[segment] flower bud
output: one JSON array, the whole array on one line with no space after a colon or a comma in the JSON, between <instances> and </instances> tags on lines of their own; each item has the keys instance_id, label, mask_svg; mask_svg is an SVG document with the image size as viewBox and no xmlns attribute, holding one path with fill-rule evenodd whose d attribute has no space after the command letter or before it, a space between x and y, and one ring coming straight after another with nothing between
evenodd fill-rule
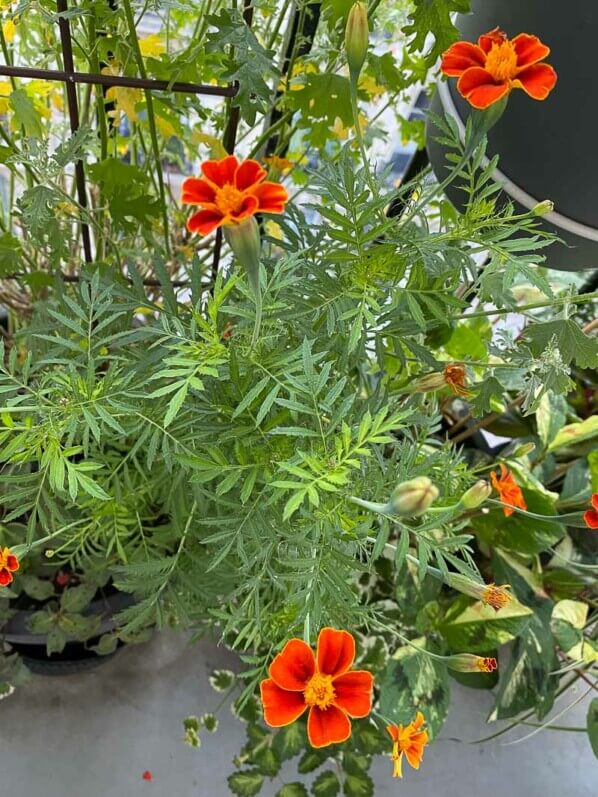
<instances>
[{"instance_id":1,"label":"flower bud","mask_svg":"<svg viewBox=\"0 0 598 797\"><path fill-rule=\"evenodd\" d=\"M250 284L256 296L260 294L259 274L260 270L260 250L261 246L259 229L256 218L252 216L239 224L224 226L224 237L238 260L247 273Z\"/></svg>"},{"instance_id":2,"label":"flower bud","mask_svg":"<svg viewBox=\"0 0 598 797\"><path fill-rule=\"evenodd\" d=\"M352 80L356 81L363 66L367 54L369 35L369 31L367 13L367 5L363 2L355 2L351 8L348 16L345 34L345 44L348 64Z\"/></svg>"},{"instance_id":3,"label":"flower bud","mask_svg":"<svg viewBox=\"0 0 598 797\"><path fill-rule=\"evenodd\" d=\"M418 477L401 483L394 489L389 504L392 513L396 515L405 516L417 516L424 513L438 497L439 491L428 477Z\"/></svg>"},{"instance_id":4,"label":"flower bud","mask_svg":"<svg viewBox=\"0 0 598 797\"><path fill-rule=\"evenodd\" d=\"M490 484L484 480L479 480L463 494L460 500L460 504L466 509L474 509L481 505L490 495L492 492L492 488Z\"/></svg>"},{"instance_id":5,"label":"flower bud","mask_svg":"<svg viewBox=\"0 0 598 797\"><path fill-rule=\"evenodd\" d=\"M494 584L477 583L463 574L451 573L446 579L447 584L462 593L475 598L485 604L491 606L497 611L507 605L512 598L508 591L511 587L508 585L498 586Z\"/></svg>"},{"instance_id":6,"label":"flower bud","mask_svg":"<svg viewBox=\"0 0 598 797\"><path fill-rule=\"evenodd\" d=\"M447 666L455 671L464 672L477 672L490 673L494 671L498 668L498 664L496 658L492 657L482 657L471 654L464 653L450 656L446 659Z\"/></svg>"},{"instance_id":7,"label":"flower bud","mask_svg":"<svg viewBox=\"0 0 598 797\"><path fill-rule=\"evenodd\" d=\"M550 200L547 199L537 203L532 209L532 213L537 216L543 216L554 211L554 203Z\"/></svg>"}]
</instances>

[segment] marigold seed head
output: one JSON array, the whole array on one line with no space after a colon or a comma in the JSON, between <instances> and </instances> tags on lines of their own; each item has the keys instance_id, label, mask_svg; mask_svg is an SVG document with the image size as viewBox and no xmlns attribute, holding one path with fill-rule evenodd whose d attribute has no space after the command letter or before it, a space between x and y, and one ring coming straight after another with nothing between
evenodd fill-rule
<instances>
[{"instance_id":1,"label":"marigold seed head","mask_svg":"<svg viewBox=\"0 0 598 797\"><path fill-rule=\"evenodd\" d=\"M447 664L450 669L461 672L480 672L489 673L497 670L497 660L492 657L481 657L473 654L464 653L453 655L447 658Z\"/></svg>"},{"instance_id":2,"label":"marigold seed head","mask_svg":"<svg viewBox=\"0 0 598 797\"><path fill-rule=\"evenodd\" d=\"M439 491L428 477L418 477L407 481L403 482L398 485L393 492L389 503L389 507L392 513L401 516L417 516L423 514L439 496Z\"/></svg>"},{"instance_id":3,"label":"marigold seed head","mask_svg":"<svg viewBox=\"0 0 598 797\"><path fill-rule=\"evenodd\" d=\"M421 393L434 392L441 389L446 386L445 376L443 372L431 372L433 373L426 374L419 378L413 383L412 388L415 392Z\"/></svg>"},{"instance_id":4,"label":"marigold seed head","mask_svg":"<svg viewBox=\"0 0 598 797\"><path fill-rule=\"evenodd\" d=\"M511 587L507 585L498 586L494 584L485 584L476 582L464 575L455 573L450 573L445 582L453 588L462 593L471 596L487 605L491 606L498 611L509 603L511 596L508 591Z\"/></svg>"}]
</instances>

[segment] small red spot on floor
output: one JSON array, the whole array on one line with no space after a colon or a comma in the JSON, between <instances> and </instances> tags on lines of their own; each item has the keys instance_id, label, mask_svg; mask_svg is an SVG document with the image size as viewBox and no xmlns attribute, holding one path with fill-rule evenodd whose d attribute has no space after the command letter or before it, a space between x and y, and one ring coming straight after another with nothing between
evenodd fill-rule
<instances>
[{"instance_id":1,"label":"small red spot on floor","mask_svg":"<svg viewBox=\"0 0 598 797\"><path fill-rule=\"evenodd\" d=\"M151 771L147 770L145 771L144 771L142 775L142 779L146 781L152 781L153 779L153 775Z\"/></svg>"}]
</instances>

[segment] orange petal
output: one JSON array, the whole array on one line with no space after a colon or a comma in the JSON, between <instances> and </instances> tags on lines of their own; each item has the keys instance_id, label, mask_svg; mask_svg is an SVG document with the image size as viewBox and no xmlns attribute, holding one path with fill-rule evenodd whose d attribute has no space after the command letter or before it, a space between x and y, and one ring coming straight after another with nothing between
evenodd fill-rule
<instances>
[{"instance_id":1,"label":"orange petal","mask_svg":"<svg viewBox=\"0 0 598 797\"><path fill-rule=\"evenodd\" d=\"M312 746L316 748L324 747L329 745L346 741L351 736L351 726L348 716L341 710L333 705L324 710L320 709L316 706L312 707L308 716L307 731L309 741Z\"/></svg>"},{"instance_id":2,"label":"orange petal","mask_svg":"<svg viewBox=\"0 0 598 797\"><path fill-rule=\"evenodd\" d=\"M243 191L259 183L265 178L267 173L256 160L249 159L242 162L238 168L235 175L235 185L239 191Z\"/></svg>"},{"instance_id":3,"label":"orange petal","mask_svg":"<svg viewBox=\"0 0 598 797\"><path fill-rule=\"evenodd\" d=\"M285 209L285 205L289 198L286 188L279 183L269 182L264 182L251 189L251 194L257 198L259 202L259 210L268 213L283 213Z\"/></svg>"},{"instance_id":4,"label":"orange petal","mask_svg":"<svg viewBox=\"0 0 598 797\"><path fill-rule=\"evenodd\" d=\"M473 107L480 109L485 109L506 95L509 90L508 83L496 84L489 72L479 67L472 67L464 72L457 82L457 88L464 98L468 100Z\"/></svg>"},{"instance_id":5,"label":"orange petal","mask_svg":"<svg viewBox=\"0 0 598 797\"><path fill-rule=\"evenodd\" d=\"M256 213L258 209L259 202L255 196L247 195L243 199L240 208L237 212L230 214L230 218L238 222L243 220Z\"/></svg>"},{"instance_id":6,"label":"orange petal","mask_svg":"<svg viewBox=\"0 0 598 797\"><path fill-rule=\"evenodd\" d=\"M359 718L367 716L371 712L373 681L373 677L370 672L354 670L340 676L333 681L335 696L334 705L342 709L351 717Z\"/></svg>"},{"instance_id":7,"label":"orange petal","mask_svg":"<svg viewBox=\"0 0 598 797\"><path fill-rule=\"evenodd\" d=\"M537 36L521 33L512 40L517 56L517 66L520 68L534 64L542 60L548 56L550 52L550 48L542 43Z\"/></svg>"},{"instance_id":8,"label":"orange petal","mask_svg":"<svg viewBox=\"0 0 598 797\"><path fill-rule=\"evenodd\" d=\"M318 638L317 651L318 670L335 678L347 672L353 663L355 656L355 642L353 636L348 632L327 627L321 630Z\"/></svg>"},{"instance_id":9,"label":"orange petal","mask_svg":"<svg viewBox=\"0 0 598 797\"><path fill-rule=\"evenodd\" d=\"M461 75L465 70L474 66L479 66L483 67L485 63L485 55L479 46L467 41L462 41L454 44L445 51L442 56L441 69L442 73L448 76L457 77Z\"/></svg>"},{"instance_id":10,"label":"orange petal","mask_svg":"<svg viewBox=\"0 0 598 797\"><path fill-rule=\"evenodd\" d=\"M270 677L275 681L278 686L286 690L303 691L307 682L313 675L315 671L315 658L311 649L303 640L294 638L288 641L282 651L275 658L269 668Z\"/></svg>"},{"instance_id":11,"label":"orange petal","mask_svg":"<svg viewBox=\"0 0 598 797\"><path fill-rule=\"evenodd\" d=\"M300 717L307 708L302 692L282 690L273 680L267 679L260 683L261 698L263 706L264 720L270 727L280 727L290 724Z\"/></svg>"},{"instance_id":12,"label":"orange petal","mask_svg":"<svg viewBox=\"0 0 598 797\"><path fill-rule=\"evenodd\" d=\"M227 184L234 184L234 176L239 164L237 159L233 154L220 160L209 160L204 162L201 167L204 177L208 180L216 187L222 187Z\"/></svg>"},{"instance_id":13,"label":"orange petal","mask_svg":"<svg viewBox=\"0 0 598 797\"><path fill-rule=\"evenodd\" d=\"M215 198L215 191L213 187L202 179L193 177L184 179L182 186L181 195L181 201L186 204L190 204L199 205L205 203L213 203Z\"/></svg>"},{"instance_id":14,"label":"orange petal","mask_svg":"<svg viewBox=\"0 0 598 797\"><path fill-rule=\"evenodd\" d=\"M213 231L222 224L224 217L222 213L216 210L209 209L204 209L193 215L187 220L187 228L190 232L202 235L207 235Z\"/></svg>"},{"instance_id":15,"label":"orange petal","mask_svg":"<svg viewBox=\"0 0 598 797\"><path fill-rule=\"evenodd\" d=\"M19 562L16 556L9 554L6 560L6 566L9 571L14 572L19 571Z\"/></svg>"},{"instance_id":16,"label":"orange petal","mask_svg":"<svg viewBox=\"0 0 598 797\"><path fill-rule=\"evenodd\" d=\"M532 98L538 100L545 100L557 81L557 75L555 70L549 64L533 64L519 72L514 83L519 86Z\"/></svg>"},{"instance_id":17,"label":"orange petal","mask_svg":"<svg viewBox=\"0 0 598 797\"><path fill-rule=\"evenodd\" d=\"M425 721L424 715L421 711L417 711L416 717L412 724L414 729L417 730L422 727Z\"/></svg>"},{"instance_id":18,"label":"orange petal","mask_svg":"<svg viewBox=\"0 0 598 797\"><path fill-rule=\"evenodd\" d=\"M492 48L493 44L500 44L506 41L507 39L506 33L496 26L493 30L481 35L478 39L478 44L485 54L489 53Z\"/></svg>"},{"instance_id":19,"label":"orange petal","mask_svg":"<svg viewBox=\"0 0 598 797\"><path fill-rule=\"evenodd\" d=\"M598 511L591 509L586 511L583 515L583 519L585 523L589 528L594 529L598 529Z\"/></svg>"},{"instance_id":20,"label":"orange petal","mask_svg":"<svg viewBox=\"0 0 598 797\"><path fill-rule=\"evenodd\" d=\"M409 763L412 768L418 770L423 757L423 748L416 746L411 746L404 751L404 752Z\"/></svg>"},{"instance_id":21,"label":"orange petal","mask_svg":"<svg viewBox=\"0 0 598 797\"><path fill-rule=\"evenodd\" d=\"M594 493L592 496L591 501L593 508L598 511L598 493Z\"/></svg>"},{"instance_id":22,"label":"orange petal","mask_svg":"<svg viewBox=\"0 0 598 797\"><path fill-rule=\"evenodd\" d=\"M393 742L397 742L399 738L399 730L397 726L395 725L388 725L387 724L386 729L390 736Z\"/></svg>"}]
</instances>

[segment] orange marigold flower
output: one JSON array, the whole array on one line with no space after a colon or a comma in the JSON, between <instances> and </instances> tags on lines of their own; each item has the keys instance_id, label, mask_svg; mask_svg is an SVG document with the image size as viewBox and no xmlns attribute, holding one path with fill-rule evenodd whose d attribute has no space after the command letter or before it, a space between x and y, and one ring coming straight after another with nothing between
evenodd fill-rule
<instances>
[{"instance_id":1,"label":"orange marigold flower","mask_svg":"<svg viewBox=\"0 0 598 797\"><path fill-rule=\"evenodd\" d=\"M5 547L0 549L0 587L8 586L13 580L12 572L13 573L19 570L19 562L16 556L10 552L9 548Z\"/></svg>"},{"instance_id":2,"label":"orange marigold flower","mask_svg":"<svg viewBox=\"0 0 598 797\"><path fill-rule=\"evenodd\" d=\"M512 472L502 463L500 464L501 474L499 478L494 470L490 474L493 487L497 490L500 500L505 505L503 508L504 515L508 517L514 513L514 507L524 510L528 509L520 487L515 482Z\"/></svg>"},{"instance_id":3,"label":"orange marigold flower","mask_svg":"<svg viewBox=\"0 0 598 797\"><path fill-rule=\"evenodd\" d=\"M470 392L466 386L466 371L463 365L456 364L450 364L445 367L443 372L445 382L454 394L462 396L469 396Z\"/></svg>"},{"instance_id":4,"label":"orange marigold flower","mask_svg":"<svg viewBox=\"0 0 598 797\"><path fill-rule=\"evenodd\" d=\"M387 730L393 742L391 757L393 764L393 777L402 778L402 759L404 754L409 764L415 769L418 770L423 757L424 749L429 740L428 732L422 729L425 721L422 713L418 712L415 719L406 726L398 725L388 725Z\"/></svg>"},{"instance_id":5,"label":"orange marigold flower","mask_svg":"<svg viewBox=\"0 0 598 797\"><path fill-rule=\"evenodd\" d=\"M319 634L316 653L301 639L292 639L288 641L280 654L276 656L269 668L270 677L260 684L265 723L272 727L285 726L295 721L308 709L307 732L309 742L315 749L346 741L351 735L350 718L363 718L371 712L373 681L372 673L361 670L350 670L355 658L355 640L349 632L324 627Z\"/></svg>"},{"instance_id":6,"label":"orange marigold flower","mask_svg":"<svg viewBox=\"0 0 598 797\"><path fill-rule=\"evenodd\" d=\"M598 529L598 493L594 493L591 499L591 503L593 508L586 511L583 516L584 521L590 529Z\"/></svg>"},{"instance_id":7,"label":"orange marigold flower","mask_svg":"<svg viewBox=\"0 0 598 797\"><path fill-rule=\"evenodd\" d=\"M223 225L237 225L257 213L283 213L289 196L286 190L280 183L264 181L267 173L257 161L250 159L240 162L233 154L220 160L208 160L201 165L202 178L188 177L182 183L181 202L203 208L188 219L187 226L190 232L206 235Z\"/></svg>"},{"instance_id":8,"label":"orange marigold flower","mask_svg":"<svg viewBox=\"0 0 598 797\"><path fill-rule=\"evenodd\" d=\"M475 108L484 109L508 95L513 88L523 89L533 99L544 100L556 84L557 74L553 67L541 62L550 54L550 48L533 35L522 33L510 40L499 27L479 37L477 45L466 41L455 42L442 56L441 70L444 75L458 78L457 88L461 95Z\"/></svg>"}]
</instances>

